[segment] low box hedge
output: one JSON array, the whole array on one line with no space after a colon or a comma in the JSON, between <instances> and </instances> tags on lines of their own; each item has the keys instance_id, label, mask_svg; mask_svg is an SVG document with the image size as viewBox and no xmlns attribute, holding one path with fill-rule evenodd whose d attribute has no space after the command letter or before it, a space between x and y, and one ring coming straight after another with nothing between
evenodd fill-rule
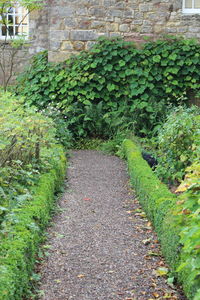
<instances>
[{"instance_id":1,"label":"low box hedge","mask_svg":"<svg viewBox=\"0 0 200 300\"><path fill-rule=\"evenodd\" d=\"M42 241L42 234L49 221L55 197L54 196L55 192L58 191L64 179L66 170L66 160L64 152L61 147L57 146L58 147L56 156L53 157L51 163L51 170L47 173L41 175L39 182L36 186L32 188L33 199L29 200L21 207L13 210L6 218L2 225L0 236L1 241L0 246L0 300L21 300L29 288L30 279L34 266L38 250L39 243Z\"/></svg>"},{"instance_id":2,"label":"low box hedge","mask_svg":"<svg viewBox=\"0 0 200 300\"><path fill-rule=\"evenodd\" d=\"M195 282L188 280L191 272L190 268L186 268L177 273L177 267L184 261L181 261L181 252L182 246L180 243L180 236L181 226L173 212L175 209L177 200L177 196L173 194L168 190L167 186L160 181L149 166L147 162L143 159L139 148L136 143L130 140L124 140L123 145L123 150L127 159L127 160L131 183L135 190L139 200L144 210L154 226L158 236L163 254L172 271L176 276L182 285L188 299L200 299L195 297L198 287Z\"/></svg>"}]
</instances>

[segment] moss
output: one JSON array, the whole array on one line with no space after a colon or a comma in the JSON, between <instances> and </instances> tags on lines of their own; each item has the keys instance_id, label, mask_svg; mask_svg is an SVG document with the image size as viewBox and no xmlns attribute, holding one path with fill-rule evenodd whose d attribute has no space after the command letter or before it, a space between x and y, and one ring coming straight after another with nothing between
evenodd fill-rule
<instances>
[{"instance_id":1,"label":"moss","mask_svg":"<svg viewBox=\"0 0 200 300\"><path fill-rule=\"evenodd\" d=\"M141 153L138 146L130 140L124 140L123 145L124 152L127 159L131 182L135 190L139 200L148 217L152 222L158 235L161 246L162 252L172 271L183 286L185 293L190 300L194 299L194 296L197 289L196 283L189 280L190 272L189 268L177 273L177 266L181 264L181 252L182 246L180 243L180 236L181 226L173 212L176 205L177 197L168 190L167 186L162 183L153 172L146 162L142 157Z\"/></svg>"},{"instance_id":2,"label":"moss","mask_svg":"<svg viewBox=\"0 0 200 300\"><path fill-rule=\"evenodd\" d=\"M58 147L56 156L52 158L52 169L47 173L42 175L40 179L39 184L32 189L33 199L28 201L23 206L9 214L3 225L3 229L1 233L0 258L0 300L21 300L29 288L30 277L33 269L39 244L42 240L42 233L49 221L53 205L55 200L54 193L58 191L65 177L66 161L62 148Z\"/></svg>"}]
</instances>

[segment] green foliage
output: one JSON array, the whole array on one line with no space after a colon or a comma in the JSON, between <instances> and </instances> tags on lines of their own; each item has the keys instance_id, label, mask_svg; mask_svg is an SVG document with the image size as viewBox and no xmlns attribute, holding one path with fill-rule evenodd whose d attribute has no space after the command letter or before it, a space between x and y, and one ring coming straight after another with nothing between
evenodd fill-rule
<instances>
[{"instance_id":1,"label":"green foliage","mask_svg":"<svg viewBox=\"0 0 200 300\"><path fill-rule=\"evenodd\" d=\"M47 171L50 166L49 163L54 152L57 142L55 138L55 130L53 121L39 113L33 108L24 105L24 99L19 99L7 93L7 94L0 94L0 206L4 207L0 211L0 221L2 221L6 214L13 209L21 206L26 201L31 199L30 190L37 182L41 173Z\"/></svg>"},{"instance_id":2,"label":"green foliage","mask_svg":"<svg viewBox=\"0 0 200 300\"><path fill-rule=\"evenodd\" d=\"M0 229L0 237L1 241L0 248L0 299L3 300L22 300L30 287L30 281L37 255L39 243L42 241L43 237L42 233L50 218L51 211L54 204L54 193L58 191L65 177L66 160L62 149L60 146L56 146L56 148L52 155L51 161L49 162L50 168L47 173L41 175L37 184L30 189L31 199L27 198L20 207L18 207L7 214L2 223Z\"/></svg>"},{"instance_id":3,"label":"green foliage","mask_svg":"<svg viewBox=\"0 0 200 300\"><path fill-rule=\"evenodd\" d=\"M73 141L73 137L67 126L67 124L65 120L65 117L63 116L58 108L49 105L47 108L40 111L42 114L53 120L55 129L56 129L55 136L56 140L66 148L66 149L71 147Z\"/></svg>"},{"instance_id":4,"label":"green foliage","mask_svg":"<svg viewBox=\"0 0 200 300\"><path fill-rule=\"evenodd\" d=\"M122 123L134 123L135 131L140 135L151 135L158 131L161 123L167 114L166 106L170 104L177 105L181 102L187 102L191 90L198 90L200 86L200 77L199 73L200 63L200 44L193 40L173 39L147 43L141 49L137 49L132 43L126 42L119 38L107 39L103 38L90 50L69 59L64 63L55 65L47 63L46 52L34 58L33 63L29 70L23 74L19 80L18 93L25 95L27 101L41 109L46 107L50 103L60 108L66 119L67 126L75 137L111 137L120 127Z\"/></svg>"},{"instance_id":5,"label":"green foliage","mask_svg":"<svg viewBox=\"0 0 200 300\"><path fill-rule=\"evenodd\" d=\"M181 184L178 188L176 192L184 192L178 198L177 207L175 211L175 215L177 216L177 221L181 224L181 228L180 235L181 239L180 241L183 246L181 253L181 262L178 267L178 271L188 272L190 275L187 279L187 288L192 295L191 286L194 284L197 290L200 285L200 230L199 225L200 217L199 212L200 214L200 165L199 161L194 163L186 169L186 174L185 178Z\"/></svg>"},{"instance_id":6,"label":"green foliage","mask_svg":"<svg viewBox=\"0 0 200 300\"><path fill-rule=\"evenodd\" d=\"M131 182L147 215L153 223L161 244L162 251L174 274L182 284L188 299L193 300L199 300L199 276L200 272L199 261L200 248L199 241L199 214L200 184L199 179L200 173L199 164L196 163L187 169L187 175L185 181L180 189L187 188L187 192L183 194L177 199L176 195L172 194L165 185L161 183L146 162L142 158L139 148L135 143L129 140L125 140L123 144L125 154L127 158L129 171Z\"/></svg>"},{"instance_id":7,"label":"green foliage","mask_svg":"<svg viewBox=\"0 0 200 300\"><path fill-rule=\"evenodd\" d=\"M194 106L190 108L179 107L173 110L169 115L158 135L158 145L160 156L160 161L157 167L156 172L163 180L167 181L172 180L176 180L180 181L183 177L185 172L185 168L190 165L193 161L198 160L200 156L200 109Z\"/></svg>"}]
</instances>

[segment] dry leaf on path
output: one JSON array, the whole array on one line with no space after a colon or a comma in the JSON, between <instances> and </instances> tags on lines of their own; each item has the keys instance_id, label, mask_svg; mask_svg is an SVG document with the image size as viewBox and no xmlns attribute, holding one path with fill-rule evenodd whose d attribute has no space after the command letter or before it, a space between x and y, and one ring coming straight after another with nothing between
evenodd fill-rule
<instances>
[{"instance_id":1,"label":"dry leaf on path","mask_svg":"<svg viewBox=\"0 0 200 300\"><path fill-rule=\"evenodd\" d=\"M76 277L79 278L84 278L86 276L84 274L80 274Z\"/></svg>"}]
</instances>

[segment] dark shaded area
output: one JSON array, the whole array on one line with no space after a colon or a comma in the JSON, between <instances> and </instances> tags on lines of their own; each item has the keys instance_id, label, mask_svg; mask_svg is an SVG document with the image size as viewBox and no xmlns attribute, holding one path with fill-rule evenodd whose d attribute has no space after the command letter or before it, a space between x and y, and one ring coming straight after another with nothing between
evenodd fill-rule
<instances>
[{"instance_id":1,"label":"dark shaded area","mask_svg":"<svg viewBox=\"0 0 200 300\"><path fill-rule=\"evenodd\" d=\"M152 155L150 153L143 151L142 152L142 156L144 160L146 160L149 165L152 169L155 169L158 163L157 159Z\"/></svg>"}]
</instances>

